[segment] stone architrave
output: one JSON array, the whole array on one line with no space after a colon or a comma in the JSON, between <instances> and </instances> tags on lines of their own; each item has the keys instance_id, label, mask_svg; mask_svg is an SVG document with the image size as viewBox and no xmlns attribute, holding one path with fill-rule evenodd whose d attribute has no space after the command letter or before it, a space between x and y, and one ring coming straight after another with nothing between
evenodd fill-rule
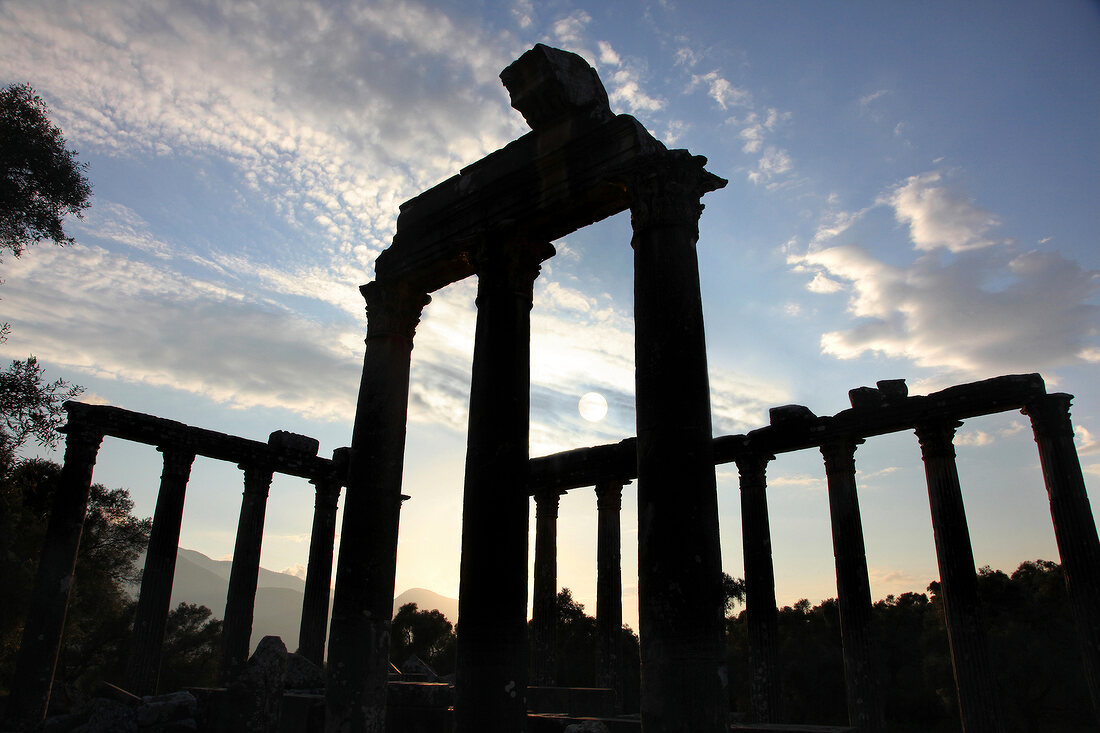
<instances>
[{"instance_id":1,"label":"stone architrave","mask_svg":"<svg viewBox=\"0 0 1100 733\"><path fill-rule=\"evenodd\" d=\"M36 729L45 717L48 705L87 506L94 466L103 435L95 426L75 421L71 415L66 431L65 455L39 561L5 714L5 723L16 729Z\"/></svg>"},{"instance_id":2,"label":"stone architrave","mask_svg":"<svg viewBox=\"0 0 1100 733\"><path fill-rule=\"evenodd\" d=\"M187 449L161 446L160 451L163 455L163 467L136 612L126 675L128 691L140 696L156 695L162 648L168 615L185 500L186 489L195 453Z\"/></svg>"},{"instance_id":3,"label":"stone architrave","mask_svg":"<svg viewBox=\"0 0 1100 733\"><path fill-rule=\"evenodd\" d=\"M838 439L821 446L827 476L835 562L849 720L852 726L869 733L886 730L884 706L878 688L873 659L872 606L863 533L856 486L855 449L863 440Z\"/></svg>"},{"instance_id":4,"label":"stone architrave","mask_svg":"<svg viewBox=\"0 0 1100 733\"><path fill-rule=\"evenodd\" d=\"M455 720L457 733L512 732L524 730L526 718L527 656L528 496L530 369L530 315L533 299L533 285L543 261L555 252L549 243L502 239L483 239L472 254L478 278L477 315L472 371L463 512L455 702Z\"/></svg>"},{"instance_id":5,"label":"stone architrave","mask_svg":"<svg viewBox=\"0 0 1100 733\"><path fill-rule=\"evenodd\" d=\"M220 670L223 681L227 679L248 661L258 578L266 504L273 474L269 467L241 465L244 475L244 488L228 588L222 639L222 656Z\"/></svg>"},{"instance_id":6,"label":"stone architrave","mask_svg":"<svg viewBox=\"0 0 1100 733\"><path fill-rule=\"evenodd\" d=\"M967 733L1000 731L999 710L993 686L993 679L978 600L976 573L955 458L953 437L961 421L938 421L915 427L925 468L946 622L963 729Z\"/></svg>"},{"instance_id":7,"label":"stone architrave","mask_svg":"<svg viewBox=\"0 0 1100 733\"><path fill-rule=\"evenodd\" d=\"M682 151L667 151L642 160L626 182L631 199L635 277L635 324L639 543L639 603L642 664L641 702L643 726L650 731L726 732L728 704L721 680L723 625L722 573L707 361L696 247L702 195L725 185L725 181L704 170L705 158Z\"/></svg>"},{"instance_id":8,"label":"stone architrave","mask_svg":"<svg viewBox=\"0 0 1100 733\"><path fill-rule=\"evenodd\" d=\"M624 482L620 480L605 480L595 486L597 501L597 594L596 603L597 685L612 689L615 693L617 706L621 707L623 690L622 619L621 523L620 519Z\"/></svg>"},{"instance_id":9,"label":"stone architrave","mask_svg":"<svg viewBox=\"0 0 1100 733\"><path fill-rule=\"evenodd\" d=\"M340 490L345 477L337 467L332 475L314 478L311 482L315 485L315 504L300 626L298 653L319 667L323 663L331 584L337 509ZM346 459L347 449L338 449L333 456L333 465L346 470L346 461L337 459L339 455Z\"/></svg>"},{"instance_id":10,"label":"stone architrave","mask_svg":"<svg viewBox=\"0 0 1100 733\"><path fill-rule=\"evenodd\" d=\"M385 724L386 688L389 666L389 632L392 616L409 390L409 376L414 333L424 307L431 301L427 294L398 282L375 281L361 287L367 310L366 350L349 456L340 547L328 648L326 696L326 733L383 733Z\"/></svg>"},{"instance_id":11,"label":"stone architrave","mask_svg":"<svg viewBox=\"0 0 1100 733\"><path fill-rule=\"evenodd\" d=\"M741 455L735 460L738 468L741 499L742 527L749 661L751 671L750 690L751 715L755 723L775 723L780 721L780 679L778 626L773 565L766 491L766 465L775 456L755 453Z\"/></svg>"},{"instance_id":12,"label":"stone architrave","mask_svg":"<svg viewBox=\"0 0 1100 733\"><path fill-rule=\"evenodd\" d=\"M1058 547L1066 582L1069 599L1078 629L1087 681L1096 718L1100 722L1100 612L1100 544L1074 441L1074 432L1069 411L1072 396L1062 393L1055 393L1031 402L1024 411L1030 418L1039 452Z\"/></svg>"},{"instance_id":13,"label":"stone architrave","mask_svg":"<svg viewBox=\"0 0 1100 733\"><path fill-rule=\"evenodd\" d=\"M557 522L560 496L565 492L552 490L535 493L536 513L536 530L532 610L532 647L534 684L542 686L554 686L556 676L557 578Z\"/></svg>"}]
</instances>

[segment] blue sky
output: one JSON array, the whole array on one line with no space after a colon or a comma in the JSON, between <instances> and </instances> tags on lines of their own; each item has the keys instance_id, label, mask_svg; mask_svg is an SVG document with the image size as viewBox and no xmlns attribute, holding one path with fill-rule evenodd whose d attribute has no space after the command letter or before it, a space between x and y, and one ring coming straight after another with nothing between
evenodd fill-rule
<instances>
[{"instance_id":1,"label":"blue sky","mask_svg":"<svg viewBox=\"0 0 1100 733\"><path fill-rule=\"evenodd\" d=\"M0 265L0 317L14 326L3 357L38 356L51 373L87 386L87 399L258 439L280 428L318 437L324 456L350 440L365 322L358 286L372 278L373 261L393 236L398 204L527 131L496 75L536 41L578 52L600 71L614 111L633 114L666 144L704 155L730 185L706 197L699 247L716 435L766 425L768 407L795 402L827 415L847 407L847 389L905 377L913 394L1007 373L1041 372L1051 389L1076 394L1073 412L1087 485L1100 479L1100 250L1096 238L1100 164L1100 11L1095 3L666 2L120 2L72 3L36 0L0 4L0 83L28 81L45 97L94 181L94 203L84 220L68 225L78 244L62 249L44 244ZM562 240L536 285L532 351L532 456L633 435L632 267L628 216L621 215ZM457 595L462 472L474 315L472 279L435 294L418 330L413 360L411 405L397 590L418 586ZM1057 558L1036 453L1025 418L1012 414L967 422L956 443L977 563L1010 570L1025 559ZM937 573L919 450L912 434L871 440L856 453L873 596L922 589ZM826 492L820 454L784 455L771 464L769 496L779 602L835 596ZM192 474L181 543L219 559L231 554L242 481L237 468L199 459ZM275 571L306 563L312 507L310 485L277 477L269 503L262 563ZM595 495L583 490L563 498L559 525L559 581L595 611ZM101 453L95 480L132 490L139 513L152 514L160 466L155 450L108 439ZM736 471L718 468L724 568L742 575ZM636 614L635 493L624 494L624 578L628 621ZM611 409L598 424L580 418L576 401L590 390L604 394Z\"/></svg>"}]
</instances>

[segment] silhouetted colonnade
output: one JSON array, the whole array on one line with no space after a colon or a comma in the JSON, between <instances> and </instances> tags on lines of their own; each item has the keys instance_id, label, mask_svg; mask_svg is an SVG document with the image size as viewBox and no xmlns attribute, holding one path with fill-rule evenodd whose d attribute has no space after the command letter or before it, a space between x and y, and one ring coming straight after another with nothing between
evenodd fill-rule
<instances>
[{"instance_id":1,"label":"silhouetted colonnade","mask_svg":"<svg viewBox=\"0 0 1100 733\"><path fill-rule=\"evenodd\" d=\"M155 694L172 587L187 484L196 455L237 463L244 473L244 489L223 624L221 671L224 677L248 659L265 511L270 484L275 472L306 478L317 488L300 631L300 653L320 665L325 644L337 504L346 469L346 448L336 449L331 460L317 457L318 441L285 431L274 431L266 444L114 407L66 401L67 419L64 462L41 554L6 715L8 723L21 721L33 727L46 713L96 458L104 436L153 445L163 454L163 469L153 520L126 669L126 689L140 695Z\"/></svg>"},{"instance_id":2,"label":"silhouetted colonnade","mask_svg":"<svg viewBox=\"0 0 1100 733\"><path fill-rule=\"evenodd\" d=\"M302 650L320 660L338 485L347 485L327 657L326 732L384 731L413 333L432 292L470 276L478 277L462 524L455 715L457 733L522 732L526 724L529 495L535 495L537 527L533 617L536 682L548 681L556 575L556 515L561 491L594 485L598 509L598 614L601 680L621 690L618 633L622 623L619 509L624 483L637 478L642 727L647 731L727 732L727 700L720 673L724 660L721 567L715 464L736 462L740 475L754 716L763 721L778 720L776 610L766 495L766 465L778 452L820 448L828 480L850 715L861 731L883 729L883 706L875 684L868 630L871 606L855 479L855 449L868 436L914 428L924 457L953 660L966 731L995 729L997 714L977 611L974 567L951 442L960 419L1022 407L1032 419L1094 702L1100 656L1100 549L1073 441L1068 395L1047 395L1038 375L1006 377L910 398L900 380L852 391L852 409L824 418L796 405L772 410L771 426L742 435L713 439L696 244L702 196L726 184L686 150L668 150L631 116L612 114L600 79L583 58L538 44L501 73L501 78L532 131L402 205L393 242L375 261L375 280L361 287L367 310L366 349L351 444L346 458L318 459L316 441L277 432L266 445L111 408L70 403L61 491L49 525L11 702L41 721L48 695L96 452L104 434L157 445L166 456L129 672L134 690L148 690L163 633L185 484L195 454L236 462L244 469L245 487L226 612L223 669L229 671L247 656L266 494L274 471L307 477L319 487L302 629ZM529 460L530 319L535 281L557 238L628 209L633 231L637 439Z\"/></svg>"},{"instance_id":3,"label":"silhouetted colonnade","mask_svg":"<svg viewBox=\"0 0 1100 733\"><path fill-rule=\"evenodd\" d=\"M862 731L885 731L883 696L877 686L870 629L872 605L856 485L855 448L870 436L914 430L924 461L945 612L961 717L966 731L1000 730L999 712L979 610L975 567L955 459L953 436L964 419L1019 409L1029 416L1037 444L1057 542L1084 659L1084 671L1095 709L1100 714L1100 614L1100 545L1073 438L1069 394L1047 394L1040 375L1011 375L953 387L925 396L909 396L903 380L881 381L877 387L851 390L852 408L829 417L817 417L805 407L793 405L772 409L770 425L746 434L713 439L715 463L736 463L739 470L752 712L754 722L781 723L776 600L766 493L766 465L778 454L817 447L823 456L828 488L850 723ZM579 449L531 460L531 484L535 497L553 497L579 486L621 486L634 478L636 444L632 439L616 444ZM620 596L617 548L613 568L605 564L604 529L612 514L601 507L599 525L597 615L605 596ZM549 549L535 556L534 634L553 625L553 617L540 623L539 587L557 587ZM551 546L540 535L554 536L555 529L549 520L536 524L536 547ZM609 626L600 622L600 648L615 642ZM535 643L533 652L545 654L544 645Z\"/></svg>"}]
</instances>

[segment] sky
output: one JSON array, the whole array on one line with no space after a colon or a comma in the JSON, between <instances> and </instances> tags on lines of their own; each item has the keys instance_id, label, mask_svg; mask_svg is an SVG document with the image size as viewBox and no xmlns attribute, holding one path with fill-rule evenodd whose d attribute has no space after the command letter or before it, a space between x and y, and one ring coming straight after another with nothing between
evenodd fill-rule
<instances>
[{"instance_id":1,"label":"sky","mask_svg":"<svg viewBox=\"0 0 1100 733\"><path fill-rule=\"evenodd\" d=\"M0 318L13 326L0 358L37 356L49 374L86 386L83 398L262 441L279 428L316 437L324 456L349 443L366 329L360 286L392 238L399 204L528 131L497 75L538 41L579 53L598 70L615 112L633 114L663 143L702 155L730 185L705 197L698 244L715 435L740 433L768 424L768 408L795 402L823 416L847 408L850 388L903 377L912 395L1004 374L1040 372L1051 391L1068 391L1087 486L1100 482L1100 10L1095 2L741 2L611 1L313 2L8 0L0 4L0 83L28 82L44 97L95 187L86 217L68 222L71 246L42 244L0 262ZM531 455L611 442L634 435L632 281L629 215L624 213L560 240L536 283L532 325ZM397 583L457 597L463 472L476 282L472 278L432 294L415 339ZM1022 560L1058 558L1035 446L1026 417L1009 413L967 422L957 436L958 463L977 565L1012 571ZM855 455L873 598L924 589L937 573L923 468L916 438L910 432L868 440ZM821 455L812 451L782 455L769 465L769 503L779 604L836 596L826 487ZM180 544L219 559L231 557L243 480L237 467L199 458L190 481ZM276 476L267 509L262 566L300 572L306 562L314 496L305 480ZM558 582L595 613L595 492L579 489L561 498ZM93 479L130 490L138 515L152 515L161 466L155 449L107 438ZM724 569L743 576L736 469L717 468ZM623 490L624 619L636 629L636 490ZM580 416L577 401L592 391L607 399L608 414L596 423Z\"/></svg>"}]
</instances>

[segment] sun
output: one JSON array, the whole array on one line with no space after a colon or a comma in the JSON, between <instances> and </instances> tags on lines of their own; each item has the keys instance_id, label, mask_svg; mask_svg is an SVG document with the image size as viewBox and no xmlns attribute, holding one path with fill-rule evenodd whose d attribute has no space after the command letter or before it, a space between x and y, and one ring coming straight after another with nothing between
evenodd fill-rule
<instances>
[{"instance_id":1,"label":"sun","mask_svg":"<svg viewBox=\"0 0 1100 733\"><path fill-rule=\"evenodd\" d=\"M601 394L594 392L588 392L581 397L578 404L578 410L581 416L586 420L590 422L599 422L606 416L608 409L608 404L605 398Z\"/></svg>"}]
</instances>

